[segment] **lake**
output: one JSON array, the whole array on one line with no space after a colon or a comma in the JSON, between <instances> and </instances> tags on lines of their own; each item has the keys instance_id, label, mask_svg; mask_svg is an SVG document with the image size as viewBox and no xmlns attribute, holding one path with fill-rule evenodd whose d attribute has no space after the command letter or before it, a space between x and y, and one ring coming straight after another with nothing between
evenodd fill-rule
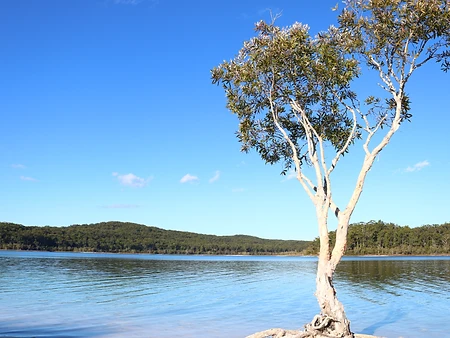
<instances>
[{"instance_id":1,"label":"lake","mask_svg":"<svg viewBox=\"0 0 450 338\"><path fill-rule=\"evenodd\" d=\"M275 327L298 329L311 320L319 310L314 294L317 258L307 257L235 256L202 256L140 255L0 251L0 337L137 337L166 338L171 337L240 338L252 333ZM450 311L450 257L345 257L338 267L335 283L340 300L344 303L355 332L398 338L447 337Z\"/></svg>"}]
</instances>

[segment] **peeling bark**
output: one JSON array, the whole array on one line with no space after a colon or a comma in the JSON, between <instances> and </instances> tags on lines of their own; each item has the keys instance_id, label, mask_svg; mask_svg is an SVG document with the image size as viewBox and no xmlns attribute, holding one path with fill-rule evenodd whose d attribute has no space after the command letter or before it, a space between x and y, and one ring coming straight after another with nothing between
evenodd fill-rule
<instances>
[{"instance_id":1,"label":"peeling bark","mask_svg":"<svg viewBox=\"0 0 450 338\"><path fill-rule=\"evenodd\" d=\"M316 285L317 285L316 296L321 310L320 315L315 316L312 322L306 325L306 331L315 333L319 332L325 336L336 337L344 337L353 338L354 336L350 329L350 322L347 317L342 304L337 298L335 289L332 282L334 271L330 260L323 259L319 261L317 272Z\"/></svg>"}]
</instances>

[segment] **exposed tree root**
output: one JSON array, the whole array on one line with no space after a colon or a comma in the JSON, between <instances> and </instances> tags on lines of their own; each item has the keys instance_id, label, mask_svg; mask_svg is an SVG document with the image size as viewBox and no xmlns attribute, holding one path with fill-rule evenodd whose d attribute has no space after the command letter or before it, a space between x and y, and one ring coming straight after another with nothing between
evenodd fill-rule
<instances>
[{"instance_id":1,"label":"exposed tree root","mask_svg":"<svg viewBox=\"0 0 450 338\"><path fill-rule=\"evenodd\" d=\"M309 334L305 335L307 333L295 330L286 330L279 328L273 328L275 329L270 329L265 331L259 332L246 337L247 338L306 338L311 336Z\"/></svg>"},{"instance_id":2,"label":"exposed tree root","mask_svg":"<svg viewBox=\"0 0 450 338\"><path fill-rule=\"evenodd\" d=\"M333 324L337 322L334 318L324 315L316 315L313 319L311 323L305 325L305 331L289 330L279 329L281 328L267 330L265 331L253 334L245 338L355 338L354 334L345 335L336 331Z\"/></svg>"},{"instance_id":3,"label":"exposed tree root","mask_svg":"<svg viewBox=\"0 0 450 338\"><path fill-rule=\"evenodd\" d=\"M316 338L331 337L335 338L337 337L341 338L343 336L335 336L325 335L320 332L311 332L291 330L286 330L279 328L275 328L277 329L272 329L250 335L245 338ZM371 335L355 334L354 338L382 338Z\"/></svg>"},{"instance_id":4,"label":"exposed tree root","mask_svg":"<svg viewBox=\"0 0 450 338\"><path fill-rule=\"evenodd\" d=\"M311 330L318 331L322 330L327 327L329 326L332 321L335 321L332 317L319 315L316 315L313 319L311 323L305 326L307 330Z\"/></svg>"},{"instance_id":5,"label":"exposed tree root","mask_svg":"<svg viewBox=\"0 0 450 338\"><path fill-rule=\"evenodd\" d=\"M305 332L310 333L310 338L318 338L322 337L327 338L354 338L353 334L346 335L341 332L336 331L334 323L339 321L329 316L325 315L316 315L313 319L311 323L305 325Z\"/></svg>"}]
</instances>

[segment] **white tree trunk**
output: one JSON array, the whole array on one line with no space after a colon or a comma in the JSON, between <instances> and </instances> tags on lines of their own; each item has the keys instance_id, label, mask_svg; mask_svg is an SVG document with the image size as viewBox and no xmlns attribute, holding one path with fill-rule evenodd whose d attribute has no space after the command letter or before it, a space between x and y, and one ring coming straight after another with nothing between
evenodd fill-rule
<instances>
[{"instance_id":1,"label":"white tree trunk","mask_svg":"<svg viewBox=\"0 0 450 338\"><path fill-rule=\"evenodd\" d=\"M320 240L320 249L316 280L316 295L321 311L319 316L314 317L313 321L306 326L306 330L316 334L320 337L320 333L333 337L354 337L350 329L350 322L347 318L342 304L337 298L335 289L333 285L333 275L336 267L331 260L327 221L327 216L319 212L317 214L319 226ZM345 241L342 245L342 252L345 252Z\"/></svg>"},{"instance_id":2,"label":"white tree trunk","mask_svg":"<svg viewBox=\"0 0 450 338\"><path fill-rule=\"evenodd\" d=\"M307 155L316 175L316 185L302 173L301 163L298 150L286 131L281 127L271 96L270 99L272 116L276 126L290 146L293 154L292 158L297 172L297 178L316 207L316 213L319 227L320 249L316 281L316 295L321 310L320 315L315 316L312 322L306 325L306 332L315 337L330 337L353 338L354 336L350 329L350 322L347 318L342 303L337 299L335 289L333 285L333 276L336 268L346 250L348 229L351 216L361 195L366 177L379 153L389 142L391 138L398 129L401 121L402 98L403 94L402 90L395 91L390 81L386 80L396 103L396 112L391 125L386 134L373 150L369 151L369 145L375 133L382 127L382 123L389 117L386 113L374 127L370 127L369 122L365 115L361 115L366 124L367 137L363 146L365 157L351 197L344 210L340 211L334 203L332 197L332 189L330 175L340 158L348 148L353 139L357 124L356 113L352 108L348 109L352 112L354 122L352 131L343 147L337 153L329 168L326 163L323 137L316 130L309 120L305 110L296 102L292 100L291 105L298 121L304 129L308 148ZM331 251L330 247L327 222L330 209L334 212L338 220L335 245ZM402 89L403 83L399 83Z\"/></svg>"}]
</instances>

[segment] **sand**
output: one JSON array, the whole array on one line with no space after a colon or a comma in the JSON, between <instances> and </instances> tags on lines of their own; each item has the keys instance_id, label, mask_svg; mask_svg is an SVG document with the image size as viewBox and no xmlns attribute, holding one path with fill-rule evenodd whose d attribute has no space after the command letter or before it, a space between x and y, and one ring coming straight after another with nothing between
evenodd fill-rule
<instances>
[{"instance_id":1,"label":"sand","mask_svg":"<svg viewBox=\"0 0 450 338\"><path fill-rule=\"evenodd\" d=\"M261 332L256 333L246 337L247 338L296 338L301 337L301 331L291 330L287 330L276 328L278 329L272 329ZM382 338L384 337L380 337L371 335L361 334L356 334L355 332L355 338Z\"/></svg>"}]
</instances>

